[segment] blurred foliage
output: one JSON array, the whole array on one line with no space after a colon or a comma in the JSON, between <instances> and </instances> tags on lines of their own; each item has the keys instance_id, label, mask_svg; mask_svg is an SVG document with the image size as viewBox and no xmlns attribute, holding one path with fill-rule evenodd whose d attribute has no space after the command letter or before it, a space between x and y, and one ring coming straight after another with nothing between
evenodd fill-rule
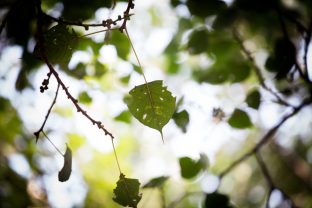
<instances>
[{"instance_id":1,"label":"blurred foliage","mask_svg":"<svg viewBox=\"0 0 312 208\"><path fill-rule=\"evenodd\" d=\"M220 108L213 108L213 116L220 123L225 120L234 129L238 131L248 128L248 138L240 144L239 150L235 149L237 145L227 144L219 151L213 164L209 164L208 157L202 153L197 161L189 157L177 157L183 182L187 184L184 191L188 193L188 187L200 189L199 183L208 170L209 174L217 175L236 158L256 145L258 136L263 134L256 120L250 118L267 99L261 89L263 83L254 83L259 76L254 65L259 64L264 76L283 99L302 101L306 96L311 96L312 86L310 78L306 76L305 55L311 36L312 0L296 0L292 1L280 0L234 0L230 2L219 0L170 0L171 8L178 13L176 32L162 54L164 71L169 77L189 74L189 78L201 84L232 86L239 83L246 95L242 105L236 106L231 114ZM35 146L33 138L23 127L23 116L18 113L19 105L13 102L14 98L0 98L0 207L34 207L52 206L43 178L52 172L39 162L42 157L53 159L50 152ZM88 28L83 32L75 26L71 27L54 23L48 18L43 18L43 26L46 41L44 47L51 63L59 65L59 70L78 80L84 80L90 86L104 90L113 88L117 82L127 87L131 80L133 72L142 73L140 68L132 63L133 70L116 78L115 65L109 66L101 60L101 48L108 46L113 46L120 61L129 61L131 45L127 37L118 30L108 31L100 41L84 35L92 31ZM90 207L118 207L111 198L123 206L137 204L141 199L138 181L121 175L117 183L116 171L111 168L116 166L113 154L103 154L95 150L90 151L85 137L75 132L68 132L66 137L73 152L73 163L77 160L82 171L81 176L87 187L87 192L81 206ZM294 138L291 147L286 149L272 141L261 153L274 183L275 188L284 192L294 201L298 207L312 207L311 160L312 145L311 138ZM0 3L1 18L6 24L1 34L1 40L9 40L0 44L0 49L17 45L22 48L21 63L15 81L15 87L17 91L25 92L34 86L34 76L40 70L43 63L35 41L38 37L36 33L36 11L34 1L6 0ZM129 109L119 113L114 119L129 125L133 125L132 115L144 124L161 132L163 127L172 118L178 128L187 134L190 123L190 111L182 108L182 101L175 105L176 98L163 85L162 81L149 82L150 92L143 84L133 88L124 100ZM181 207L196 207L200 199L204 207L263 207L268 200L269 188L257 161L253 158L243 162L220 182L218 191L206 193L203 199L193 198L191 194L182 199ZM93 20L98 9L102 8L111 9L115 1L110 0L96 1L47 0L42 2L43 12L58 13L66 20L81 22ZM127 136L118 147L126 170L131 171L131 163L135 163L129 155L135 154L136 149L126 140L132 136ZM170 176L162 176L151 179L145 184L145 188L163 188L164 183L168 184L163 191L170 190L170 185L180 190L179 184L168 183L175 179ZM20 155L29 167L29 176L22 175L9 161L15 155ZM83 52L93 57L87 62L80 61L70 69L68 65L74 52ZM77 97L79 102L91 106L96 97L90 95L88 91L81 91ZM65 119L73 115L74 109L55 107L54 113ZM148 11L154 25L160 26L160 15L154 8ZM258 52L265 52L262 63L253 63L249 56L257 57ZM165 194L169 201L174 201L177 196L175 192ZM70 173L68 165L64 164L65 172L62 180L66 180ZM125 194L123 184L129 188L131 199ZM243 38L239 41L233 31L237 31ZM183 7L189 15L178 14ZM204 58L209 63L202 63ZM146 99L148 92L152 94ZM112 191L115 187L115 197Z\"/></svg>"}]
</instances>

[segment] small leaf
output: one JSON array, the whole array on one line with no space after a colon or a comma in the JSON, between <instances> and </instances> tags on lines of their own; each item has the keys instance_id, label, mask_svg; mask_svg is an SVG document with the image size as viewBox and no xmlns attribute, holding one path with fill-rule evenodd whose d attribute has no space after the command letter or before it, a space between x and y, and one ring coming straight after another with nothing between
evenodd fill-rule
<instances>
[{"instance_id":1,"label":"small leaf","mask_svg":"<svg viewBox=\"0 0 312 208\"><path fill-rule=\"evenodd\" d=\"M164 185L164 183L170 178L167 176L159 176L161 177L157 177L152 179L143 186L143 188L158 188Z\"/></svg>"},{"instance_id":2,"label":"small leaf","mask_svg":"<svg viewBox=\"0 0 312 208\"><path fill-rule=\"evenodd\" d=\"M67 145L67 147L64 157L64 163L63 167L59 173L58 175L58 179L60 182L64 182L68 180L71 174L72 168L72 154L71 150Z\"/></svg>"},{"instance_id":3,"label":"small leaf","mask_svg":"<svg viewBox=\"0 0 312 208\"><path fill-rule=\"evenodd\" d=\"M181 157L183 158L179 158L179 162L181 170L181 176L186 179L190 179L194 177L199 173L202 168L202 166L200 162L195 161L192 159L188 157Z\"/></svg>"},{"instance_id":4,"label":"small leaf","mask_svg":"<svg viewBox=\"0 0 312 208\"><path fill-rule=\"evenodd\" d=\"M247 113L239 109L235 109L235 110L231 116L228 121L229 124L234 128L242 129L247 128L252 126L252 124L249 117Z\"/></svg>"},{"instance_id":5,"label":"small leaf","mask_svg":"<svg viewBox=\"0 0 312 208\"><path fill-rule=\"evenodd\" d=\"M126 96L124 100L128 107L131 114L143 124L157 130L162 134L162 128L168 123L172 116L175 110L175 106L176 98L172 96L171 92L167 90L167 88L163 86L161 80L157 80L149 83L137 86L130 91L128 96Z\"/></svg>"},{"instance_id":6,"label":"small leaf","mask_svg":"<svg viewBox=\"0 0 312 208\"><path fill-rule=\"evenodd\" d=\"M116 121L122 121L120 122L130 123L131 121L131 113L127 110L123 111L119 114L119 115L114 118Z\"/></svg>"},{"instance_id":7,"label":"small leaf","mask_svg":"<svg viewBox=\"0 0 312 208\"><path fill-rule=\"evenodd\" d=\"M92 101L92 99L86 91L85 91L81 93L80 93L78 97L79 102L86 104L90 104Z\"/></svg>"},{"instance_id":8,"label":"small leaf","mask_svg":"<svg viewBox=\"0 0 312 208\"><path fill-rule=\"evenodd\" d=\"M78 41L78 37L77 36L74 32L72 33L69 32L67 26L63 24L59 24L49 29L44 35L44 47L45 53L47 57L52 64L59 64L63 66L67 66L77 45ZM38 44L37 44L34 49L34 53L37 57L41 57L40 48Z\"/></svg>"},{"instance_id":9,"label":"small leaf","mask_svg":"<svg viewBox=\"0 0 312 208\"><path fill-rule=\"evenodd\" d=\"M120 174L119 180L117 182L117 186L113 191L115 195L115 197L113 199L115 202L121 205L127 207L125 206L133 207L137 207L137 205L141 199L142 198L142 194L139 193L139 188L140 184L138 180L139 179L136 179L126 178L124 174Z\"/></svg>"},{"instance_id":10,"label":"small leaf","mask_svg":"<svg viewBox=\"0 0 312 208\"><path fill-rule=\"evenodd\" d=\"M260 105L260 102L261 96L258 90L255 90L251 92L247 95L246 101L249 107L256 109L258 109Z\"/></svg>"},{"instance_id":11,"label":"small leaf","mask_svg":"<svg viewBox=\"0 0 312 208\"><path fill-rule=\"evenodd\" d=\"M218 193L214 192L216 193L206 194L204 205L205 208L231 208L230 203L229 205L229 200L228 196L227 196L223 194Z\"/></svg>"},{"instance_id":12,"label":"small leaf","mask_svg":"<svg viewBox=\"0 0 312 208\"><path fill-rule=\"evenodd\" d=\"M184 110L180 112L179 113L175 112L172 117L177 126L184 132L182 133L185 133L187 129L186 129L189 123L189 115L187 111L185 110Z\"/></svg>"}]
</instances>

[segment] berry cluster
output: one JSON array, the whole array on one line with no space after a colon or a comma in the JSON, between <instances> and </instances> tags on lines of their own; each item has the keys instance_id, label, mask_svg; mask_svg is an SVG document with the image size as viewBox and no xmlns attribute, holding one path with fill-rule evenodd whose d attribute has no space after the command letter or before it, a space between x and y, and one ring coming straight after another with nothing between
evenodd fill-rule
<instances>
[{"instance_id":1,"label":"berry cluster","mask_svg":"<svg viewBox=\"0 0 312 208\"><path fill-rule=\"evenodd\" d=\"M42 93L46 90L48 89L49 81L50 77L52 73L50 71L47 75L47 78L43 80L42 85L40 87L40 92Z\"/></svg>"}]
</instances>

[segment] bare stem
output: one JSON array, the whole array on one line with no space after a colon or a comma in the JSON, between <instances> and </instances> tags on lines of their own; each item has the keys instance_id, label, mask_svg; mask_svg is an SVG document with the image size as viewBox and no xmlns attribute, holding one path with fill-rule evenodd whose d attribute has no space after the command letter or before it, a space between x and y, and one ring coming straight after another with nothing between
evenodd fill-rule
<instances>
[{"instance_id":1,"label":"bare stem","mask_svg":"<svg viewBox=\"0 0 312 208\"><path fill-rule=\"evenodd\" d=\"M43 132L43 129L47 121L52 109L56 102L59 90L60 84L58 83L57 89L55 93L55 96L47 113L45 117L44 121L41 126L39 130L35 132L34 131L34 135L36 136L36 144L38 140L41 132Z\"/></svg>"}]
</instances>

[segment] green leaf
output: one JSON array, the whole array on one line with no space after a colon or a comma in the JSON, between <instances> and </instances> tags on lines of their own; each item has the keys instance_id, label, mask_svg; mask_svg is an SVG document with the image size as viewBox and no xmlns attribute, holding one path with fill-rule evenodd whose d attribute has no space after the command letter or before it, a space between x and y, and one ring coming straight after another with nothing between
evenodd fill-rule
<instances>
[{"instance_id":1,"label":"green leaf","mask_svg":"<svg viewBox=\"0 0 312 208\"><path fill-rule=\"evenodd\" d=\"M183 158L179 158L179 162L181 170L181 176L186 179L190 179L194 177L199 173L202 168L202 166L201 162L197 161L195 161L192 159L188 157L181 157Z\"/></svg>"},{"instance_id":2,"label":"green leaf","mask_svg":"<svg viewBox=\"0 0 312 208\"><path fill-rule=\"evenodd\" d=\"M63 24L59 24L49 29L44 35L44 47L45 53L47 57L52 64L59 64L62 66L67 67L67 66L78 43L78 38L76 34L74 32L72 33L69 32L67 26ZM36 46L35 45L34 53L37 57L41 57L40 48L38 44L38 42Z\"/></svg>"},{"instance_id":3,"label":"green leaf","mask_svg":"<svg viewBox=\"0 0 312 208\"><path fill-rule=\"evenodd\" d=\"M249 117L247 113L239 109L235 109L235 110L231 116L228 121L229 124L234 128L242 129L247 128L252 126L252 124Z\"/></svg>"},{"instance_id":4,"label":"green leaf","mask_svg":"<svg viewBox=\"0 0 312 208\"><path fill-rule=\"evenodd\" d=\"M161 177L157 177L152 179L143 186L143 188L158 188L163 186L164 184L169 178L168 176L159 176Z\"/></svg>"},{"instance_id":5,"label":"green leaf","mask_svg":"<svg viewBox=\"0 0 312 208\"><path fill-rule=\"evenodd\" d=\"M130 45L130 43L126 36L121 32L118 30L111 30L111 38L109 42L109 44L111 44L115 46L117 51L118 56L123 59L126 61L131 48Z\"/></svg>"},{"instance_id":6,"label":"green leaf","mask_svg":"<svg viewBox=\"0 0 312 208\"><path fill-rule=\"evenodd\" d=\"M72 168L72 154L71 150L67 145L67 147L64 157L64 163L63 167L60 172L59 170L58 176L58 180L61 182L64 182L68 180L71 174Z\"/></svg>"},{"instance_id":7,"label":"green leaf","mask_svg":"<svg viewBox=\"0 0 312 208\"><path fill-rule=\"evenodd\" d=\"M214 192L216 193L206 194L204 205L205 208L231 208L230 203L229 205L229 200L228 196L227 196L223 194L218 193Z\"/></svg>"},{"instance_id":8,"label":"green leaf","mask_svg":"<svg viewBox=\"0 0 312 208\"><path fill-rule=\"evenodd\" d=\"M131 113L127 110L123 111L119 114L119 115L114 118L116 121L122 121L120 122L130 123L131 121Z\"/></svg>"},{"instance_id":9,"label":"green leaf","mask_svg":"<svg viewBox=\"0 0 312 208\"><path fill-rule=\"evenodd\" d=\"M207 29L206 28L202 28L193 31L190 36L187 47L188 47L188 51L192 54L198 54L206 51L208 47L208 36L209 34Z\"/></svg>"},{"instance_id":10,"label":"green leaf","mask_svg":"<svg viewBox=\"0 0 312 208\"><path fill-rule=\"evenodd\" d=\"M185 133L187 129L186 129L189 123L189 115L187 111L185 110L184 110L180 112L179 113L175 112L172 117L177 126Z\"/></svg>"},{"instance_id":11,"label":"green leaf","mask_svg":"<svg viewBox=\"0 0 312 208\"><path fill-rule=\"evenodd\" d=\"M92 101L92 99L86 91L85 91L81 93L80 93L78 97L79 102L86 104L90 104Z\"/></svg>"},{"instance_id":12,"label":"green leaf","mask_svg":"<svg viewBox=\"0 0 312 208\"><path fill-rule=\"evenodd\" d=\"M140 183L139 183L138 179L136 179L126 178L124 174L121 173L118 181L117 182L117 186L113 191L115 195L115 197L113 197L113 200L117 203L123 206L136 207L140 200L141 200L142 196L139 192Z\"/></svg>"},{"instance_id":13,"label":"green leaf","mask_svg":"<svg viewBox=\"0 0 312 208\"><path fill-rule=\"evenodd\" d=\"M162 132L162 128L168 123L172 116L175 110L175 104L176 98L172 96L171 92L167 90L167 88L162 85L162 80L157 80L149 83L137 86L131 90L130 89L129 95L124 98L124 102L125 101L131 114L143 124L159 131L163 138Z\"/></svg>"},{"instance_id":14,"label":"green leaf","mask_svg":"<svg viewBox=\"0 0 312 208\"><path fill-rule=\"evenodd\" d=\"M261 96L258 90L255 90L251 92L247 95L246 101L249 107L256 109L258 109L260 105Z\"/></svg>"}]
</instances>

